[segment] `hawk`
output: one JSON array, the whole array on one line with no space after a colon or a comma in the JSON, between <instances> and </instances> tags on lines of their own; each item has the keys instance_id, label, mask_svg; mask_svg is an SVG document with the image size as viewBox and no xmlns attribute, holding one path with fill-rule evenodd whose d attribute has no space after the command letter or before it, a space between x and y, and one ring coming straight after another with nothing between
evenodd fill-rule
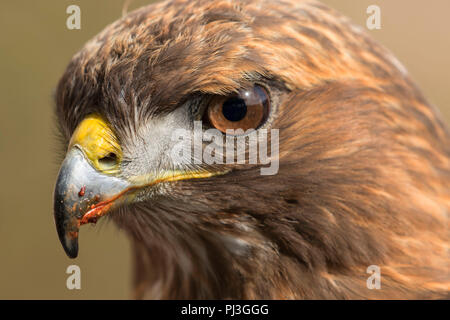
<instances>
[{"instance_id":1,"label":"hawk","mask_svg":"<svg viewBox=\"0 0 450 320\"><path fill-rule=\"evenodd\" d=\"M66 155L61 167L54 192L54 217L60 241L69 257L77 257L79 227L106 216L127 233L133 244L135 298L172 299L421 299L448 297L450 285L449 265L450 157L450 133L438 112L426 100L405 69L393 55L345 17L319 2L306 0L173 0L147 6L133 12L107 27L74 56L58 84L56 92L56 113ZM270 161L279 163L276 174L262 174L263 163L244 161L206 163L184 148L183 162L172 156L177 143L172 134L181 129L191 138L199 122L203 132L215 129L223 140L248 139L250 134L278 130L278 153L270 153ZM378 290L368 287L369 269L374 266L380 270L381 286ZM239 151L236 142L233 157L250 155L250 150ZM200 155L210 145L201 140ZM229 129L242 129L241 134L229 134ZM267 133L270 150L275 138Z\"/></svg>"}]
</instances>

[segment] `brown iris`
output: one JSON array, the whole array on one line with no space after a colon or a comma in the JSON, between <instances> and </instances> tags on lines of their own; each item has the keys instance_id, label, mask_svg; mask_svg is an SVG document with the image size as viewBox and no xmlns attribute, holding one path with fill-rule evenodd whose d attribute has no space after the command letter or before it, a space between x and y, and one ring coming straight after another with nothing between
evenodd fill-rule
<instances>
[{"instance_id":1,"label":"brown iris","mask_svg":"<svg viewBox=\"0 0 450 320\"><path fill-rule=\"evenodd\" d=\"M206 120L215 128L224 133L228 130L234 130L241 129L245 131L251 129L257 129L264 124L267 119L269 113L270 103L269 97L265 89L259 85L255 85L253 88L239 91L239 93L227 97L219 96L212 98L205 115L207 119Z\"/></svg>"}]
</instances>

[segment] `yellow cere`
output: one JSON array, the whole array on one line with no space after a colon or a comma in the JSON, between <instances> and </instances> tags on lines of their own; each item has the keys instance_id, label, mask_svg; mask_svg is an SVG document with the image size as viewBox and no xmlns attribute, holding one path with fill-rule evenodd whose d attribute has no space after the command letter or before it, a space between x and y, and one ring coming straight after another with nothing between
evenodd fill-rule
<instances>
[{"instance_id":1,"label":"yellow cere","mask_svg":"<svg viewBox=\"0 0 450 320\"><path fill-rule=\"evenodd\" d=\"M122 157L122 151L117 139L108 122L100 116L96 114L93 114L86 117L79 125L75 131L71 139L69 149L76 146L82 150L90 162L98 171L108 174L114 174L118 172Z\"/></svg>"}]
</instances>

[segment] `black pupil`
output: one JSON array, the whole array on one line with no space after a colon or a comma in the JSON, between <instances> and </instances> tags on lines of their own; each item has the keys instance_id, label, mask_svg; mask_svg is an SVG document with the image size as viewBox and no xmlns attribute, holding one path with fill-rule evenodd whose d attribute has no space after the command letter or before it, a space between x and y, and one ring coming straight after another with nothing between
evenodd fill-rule
<instances>
[{"instance_id":1,"label":"black pupil","mask_svg":"<svg viewBox=\"0 0 450 320\"><path fill-rule=\"evenodd\" d=\"M222 108L222 112L224 116L227 120L235 122L241 120L246 116L247 112L247 108L246 104L244 100L237 97L236 97L228 99L225 103L224 103Z\"/></svg>"}]
</instances>

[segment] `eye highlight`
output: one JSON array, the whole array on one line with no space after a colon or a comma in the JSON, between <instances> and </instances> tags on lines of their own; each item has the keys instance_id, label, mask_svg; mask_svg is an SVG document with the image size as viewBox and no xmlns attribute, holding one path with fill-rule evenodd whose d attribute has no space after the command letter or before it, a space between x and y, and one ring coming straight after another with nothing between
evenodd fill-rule
<instances>
[{"instance_id":1,"label":"eye highlight","mask_svg":"<svg viewBox=\"0 0 450 320\"><path fill-rule=\"evenodd\" d=\"M229 129L234 130L241 129L245 131L251 129L257 129L263 125L268 117L270 109L270 100L267 92L262 86L256 85L249 89L239 91L239 93L231 96L223 97L222 96L214 97L209 104L205 114L205 119L210 125L224 133Z\"/></svg>"}]
</instances>

